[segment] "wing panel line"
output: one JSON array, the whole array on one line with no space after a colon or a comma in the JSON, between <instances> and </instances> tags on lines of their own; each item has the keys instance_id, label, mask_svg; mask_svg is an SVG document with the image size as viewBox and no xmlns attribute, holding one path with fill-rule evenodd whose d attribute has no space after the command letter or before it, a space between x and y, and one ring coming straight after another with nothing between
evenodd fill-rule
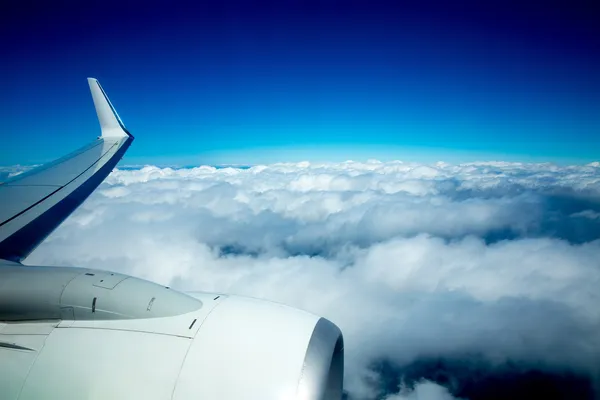
<instances>
[{"instance_id":1,"label":"wing panel line","mask_svg":"<svg viewBox=\"0 0 600 400\"><path fill-rule=\"evenodd\" d=\"M13 176L2 182L3 186L4 185L10 186L18 184L19 181L32 176L42 173L51 169L88 151L96 147L102 143L98 140L97 140L78 149L55 160L48 163L43 164L17 175Z\"/></svg>"},{"instance_id":2,"label":"wing panel line","mask_svg":"<svg viewBox=\"0 0 600 400\"><path fill-rule=\"evenodd\" d=\"M103 166L78 187L39 216L2 241L0 243L0 259L8 260L19 263L26 257L65 219L75 210L104 179L114 168L133 141L133 137L127 137L120 147Z\"/></svg>"},{"instance_id":3,"label":"wing panel line","mask_svg":"<svg viewBox=\"0 0 600 400\"><path fill-rule=\"evenodd\" d=\"M34 207L43 202L56 193L71 183L82 175L95 165L110 151L116 146L117 146L118 142L108 148L106 152L102 153L100 157L87 168L71 180L64 185L53 191L49 194L23 210L15 215L0 223L0 227L8 223L21 215L25 213Z\"/></svg>"}]
</instances>

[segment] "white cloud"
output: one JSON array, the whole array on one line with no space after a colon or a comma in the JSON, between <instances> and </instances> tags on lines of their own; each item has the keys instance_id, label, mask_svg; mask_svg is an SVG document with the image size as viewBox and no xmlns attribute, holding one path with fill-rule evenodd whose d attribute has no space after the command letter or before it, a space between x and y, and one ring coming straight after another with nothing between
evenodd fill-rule
<instances>
[{"instance_id":1,"label":"white cloud","mask_svg":"<svg viewBox=\"0 0 600 400\"><path fill-rule=\"evenodd\" d=\"M115 170L93 196L26 261L31 264L73 265L114 270L161 282L181 289L229 292L281 301L327 317L343 328L346 344L346 386L353 398L384 397L380 376L372 365L383 358L398 367L398 375L423 357L455 359L476 353L493 368L509 361L554 371L564 369L596 378L600 372L600 260L600 219L591 217L600 212L600 172L595 165L558 167L550 164L488 163L419 165L410 163L369 161L331 164L276 164L245 169L203 167L188 169L145 167L139 170ZM427 376L415 376L414 391L406 390L388 398L451 398L450 392Z\"/></svg>"},{"instance_id":2,"label":"white cloud","mask_svg":"<svg viewBox=\"0 0 600 400\"><path fill-rule=\"evenodd\" d=\"M592 219L600 219L600 213L590 210L585 210L583 211L577 212L571 215L573 217L580 217Z\"/></svg>"},{"instance_id":3,"label":"white cloud","mask_svg":"<svg viewBox=\"0 0 600 400\"><path fill-rule=\"evenodd\" d=\"M12 166L0 166L0 183L8 179L27 171L36 167L37 165L26 166L18 165Z\"/></svg>"},{"instance_id":4,"label":"white cloud","mask_svg":"<svg viewBox=\"0 0 600 400\"><path fill-rule=\"evenodd\" d=\"M433 382L425 380L417 383L413 389L401 388L399 393L387 396L384 400L451 400L456 399L448 391L446 388Z\"/></svg>"}]
</instances>

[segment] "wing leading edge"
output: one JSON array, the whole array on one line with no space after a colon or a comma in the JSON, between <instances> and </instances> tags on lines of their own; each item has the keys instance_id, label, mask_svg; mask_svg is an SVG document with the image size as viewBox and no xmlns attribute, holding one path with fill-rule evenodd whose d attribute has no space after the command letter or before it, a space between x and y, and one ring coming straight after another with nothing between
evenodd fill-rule
<instances>
[{"instance_id":1,"label":"wing leading edge","mask_svg":"<svg viewBox=\"0 0 600 400\"><path fill-rule=\"evenodd\" d=\"M93 78L87 78L101 128L101 135L93 142L59 159L8 180L0 184L0 259L19 262L25 258L86 199L115 167L133 141L133 137L127 130L97 80Z\"/></svg>"}]
</instances>

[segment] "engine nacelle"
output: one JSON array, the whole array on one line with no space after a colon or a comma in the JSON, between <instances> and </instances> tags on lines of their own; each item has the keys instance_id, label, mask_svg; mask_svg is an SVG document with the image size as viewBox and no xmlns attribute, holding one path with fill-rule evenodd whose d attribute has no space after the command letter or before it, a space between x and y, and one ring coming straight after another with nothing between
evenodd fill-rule
<instances>
[{"instance_id":1,"label":"engine nacelle","mask_svg":"<svg viewBox=\"0 0 600 400\"><path fill-rule=\"evenodd\" d=\"M340 330L328 320L281 305L247 298L230 297L211 312L202 325L191 346L180 375L174 399L208 398L221 399L340 399L342 395L343 363L343 340ZM201 379L209 375L212 379Z\"/></svg>"},{"instance_id":2,"label":"engine nacelle","mask_svg":"<svg viewBox=\"0 0 600 400\"><path fill-rule=\"evenodd\" d=\"M3 280L0 285L0 399L76 398L145 399L307 399L340 399L342 395L343 365L343 339L340 330L328 320L280 304L242 297L205 293L184 294L144 280L110 272L70 268L30 267L1 265Z\"/></svg>"}]
</instances>

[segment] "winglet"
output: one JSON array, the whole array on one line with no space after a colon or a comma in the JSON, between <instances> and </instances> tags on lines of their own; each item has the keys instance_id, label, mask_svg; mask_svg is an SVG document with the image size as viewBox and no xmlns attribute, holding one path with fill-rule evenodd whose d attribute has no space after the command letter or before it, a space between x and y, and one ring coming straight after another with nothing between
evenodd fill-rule
<instances>
[{"instance_id":1,"label":"winglet","mask_svg":"<svg viewBox=\"0 0 600 400\"><path fill-rule=\"evenodd\" d=\"M119 137L132 136L125 127L123 123L111 103L106 94L100 85L97 79L93 78L88 78L88 81L97 114L101 127L101 137Z\"/></svg>"}]
</instances>

